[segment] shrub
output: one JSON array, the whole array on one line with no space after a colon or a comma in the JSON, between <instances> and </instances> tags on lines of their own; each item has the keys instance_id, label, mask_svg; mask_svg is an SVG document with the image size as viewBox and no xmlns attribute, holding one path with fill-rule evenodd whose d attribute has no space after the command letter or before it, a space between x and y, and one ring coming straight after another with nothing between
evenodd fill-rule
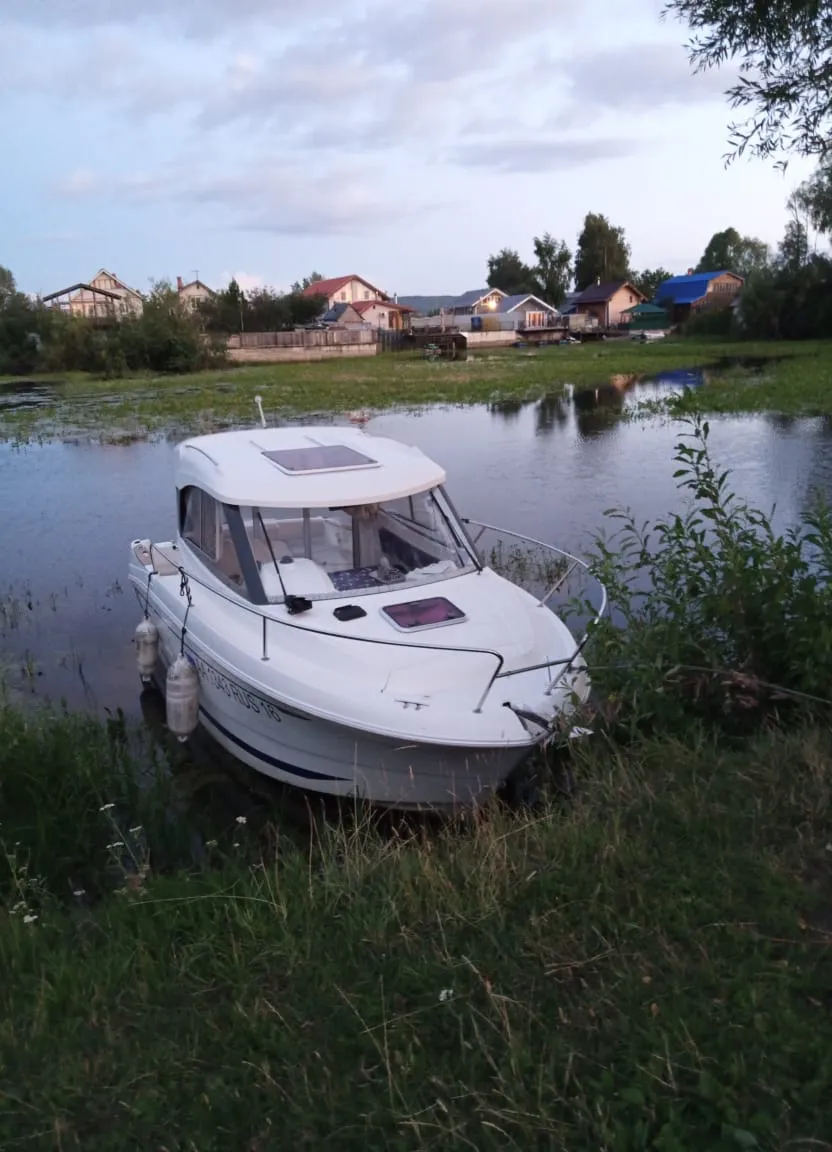
<instances>
[{"instance_id":1,"label":"shrub","mask_svg":"<svg viewBox=\"0 0 832 1152\"><path fill-rule=\"evenodd\" d=\"M608 513L622 524L617 541L598 540L593 568L608 588L613 616L597 627L592 637L590 663L597 688L617 698L621 720L631 725L674 729L696 716L729 731L744 730L783 709L832 696L832 512L819 501L794 528L778 536L767 516L730 492L728 472L718 471L708 452L708 425L696 417L685 420L690 429L679 437L675 452L677 480L694 497L688 511L640 528L629 511Z\"/></svg>"}]
</instances>

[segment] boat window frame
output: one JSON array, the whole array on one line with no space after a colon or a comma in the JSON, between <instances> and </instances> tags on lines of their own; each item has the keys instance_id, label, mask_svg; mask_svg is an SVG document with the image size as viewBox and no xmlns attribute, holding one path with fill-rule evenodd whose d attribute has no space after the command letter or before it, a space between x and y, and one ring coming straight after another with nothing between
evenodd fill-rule
<instances>
[{"instance_id":1,"label":"boat window frame","mask_svg":"<svg viewBox=\"0 0 832 1152\"><path fill-rule=\"evenodd\" d=\"M183 543L206 569L227 588L242 599L258 606L268 605L269 601L262 584L239 506L227 504L196 484L189 484L177 490L178 518L178 532ZM210 500L214 506L215 528L215 555L211 556L193 539L184 532L187 508L188 491L198 492L200 497L200 528L203 528L204 500ZM235 551L243 583L238 585L220 566L221 544L224 520L228 528L230 539Z\"/></svg>"}]
</instances>

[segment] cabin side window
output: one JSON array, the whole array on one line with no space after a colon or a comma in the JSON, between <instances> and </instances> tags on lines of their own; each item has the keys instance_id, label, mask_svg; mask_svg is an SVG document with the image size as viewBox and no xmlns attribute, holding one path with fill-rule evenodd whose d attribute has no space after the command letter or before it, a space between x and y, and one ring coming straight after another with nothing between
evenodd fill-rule
<instances>
[{"instance_id":1,"label":"cabin side window","mask_svg":"<svg viewBox=\"0 0 832 1152\"><path fill-rule=\"evenodd\" d=\"M197 487L189 486L182 491L180 499L180 510L181 530L183 538L193 545L209 559L215 562L219 560L219 532L218 505L215 499Z\"/></svg>"}]
</instances>

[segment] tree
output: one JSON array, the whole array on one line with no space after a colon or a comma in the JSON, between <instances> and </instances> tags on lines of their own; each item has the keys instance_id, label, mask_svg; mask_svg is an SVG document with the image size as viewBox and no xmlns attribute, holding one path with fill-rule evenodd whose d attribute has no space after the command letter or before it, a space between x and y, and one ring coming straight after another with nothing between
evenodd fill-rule
<instances>
[{"instance_id":1,"label":"tree","mask_svg":"<svg viewBox=\"0 0 832 1152\"><path fill-rule=\"evenodd\" d=\"M16 284L15 279L11 271L0 264L0 308L11 297L16 293Z\"/></svg>"},{"instance_id":2,"label":"tree","mask_svg":"<svg viewBox=\"0 0 832 1152\"><path fill-rule=\"evenodd\" d=\"M646 269L640 272L632 272L630 278L633 284L644 294L648 301L655 299L657 291L662 283L671 278L671 273L660 267L655 269Z\"/></svg>"},{"instance_id":3,"label":"tree","mask_svg":"<svg viewBox=\"0 0 832 1152\"><path fill-rule=\"evenodd\" d=\"M794 273L809 261L809 242L806 227L799 219L793 218L787 223L783 238L778 249L778 264Z\"/></svg>"},{"instance_id":4,"label":"tree","mask_svg":"<svg viewBox=\"0 0 832 1152\"><path fill-rule=\"evenodd\" d=\"M735 228L731 227L712 235L695 270L699 272L710 272L722 270L729 270L744 278L766 267L770 261L769 247L762 241L753 237L742 237Z\"/></svg>"},{"instance_id":5,"label":"tree","mask_svg":"<svg viewBox=\"0 0 832 1152\"><path fill-rule=\"evenodd\" d=\"M746 121L729 125L731 160L749 148L752 154L764 157L792 151L804 155L823 154L829 145L832 126L832 13L826 0L668 0L663 13L671 13L688 24L694 35L688 47L690 59L698 71L718 67L730 59L739 61L741 73L738 81L725 92L732 107L751 112Z\"/></svg>"},{"instance_id":6,"label":"tree","mask_svg":"<svg viewBox=\"0 0 832 1152\"><path fill-rule=\"evenodd\" d=\"M534 249L536 264L532 270L536 293L545 301L557 307L562 303L572 281L572 254L564 241L555 239L546 231L542 237L534 237Z\"/></svg>"},{"instance_id":7,"label":"tree","mask_svg":"<svg viewBox=\"0 0 832 1152\"><path fill-rule=\"evenodd\" d=\"M809 223L820 233L827 234L832 233L832 164L821 165L809 179L798 186L788 199L788 206L794 215L802 216L807 227Z\"/></svg>"},{"instance_id":8,"label":"tree","mask_svg":"<svg viewBox=\"0 0 832 1152\"><path fill-rule=\"evenodd\" d=\"M488 270L487 283L489 287L499 289L509 295L534 292L536 287L533 270L521 260L517 251L504 247L499 253L488 257Z\"/></svg>"},{"instance_id":9,"label":"tree","mask_svg":"<svg viewBox=\"0 0 832 1152\"><path fill-rule=\"evenodd\" d=\"M626 241L623 228L612 226L604 215L587 212L582 231L578 238L575 260L575 282L578 290L583 290L598 279L602 282L627 279L629 275L630 248Z\"/></svg>"},{"instance_id":10,"label":"tree","mask_svg":"<svg viewBox=\"0 0 832 1152\"><path fill-rule=\"evenodd\" d=\"M313 284L323 280L323 276L315 270L301 281L293 283L291 290L292 294L300 295L304 290Z\"/></svg>"}]
</instances>

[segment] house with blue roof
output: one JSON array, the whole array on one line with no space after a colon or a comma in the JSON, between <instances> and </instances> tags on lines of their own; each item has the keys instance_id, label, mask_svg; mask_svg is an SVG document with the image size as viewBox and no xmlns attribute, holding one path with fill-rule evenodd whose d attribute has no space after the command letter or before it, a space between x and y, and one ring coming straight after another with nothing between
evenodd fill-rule
<instances>
[{"instance_id":1,"label":"house with blue roof","mask_svg":"<svg viewBox=\"0 0 832 1152\"><path fill-rule=\"evenodd\" d=\"M662 283L656 293L656 302L667 310L673 323L680 323L689 319L691 315L704 309L732 306L744 283L744 279L731 271L723 270L711 272L689 272L685 275L672 277Z\"/></svg>"}]
</instances>

